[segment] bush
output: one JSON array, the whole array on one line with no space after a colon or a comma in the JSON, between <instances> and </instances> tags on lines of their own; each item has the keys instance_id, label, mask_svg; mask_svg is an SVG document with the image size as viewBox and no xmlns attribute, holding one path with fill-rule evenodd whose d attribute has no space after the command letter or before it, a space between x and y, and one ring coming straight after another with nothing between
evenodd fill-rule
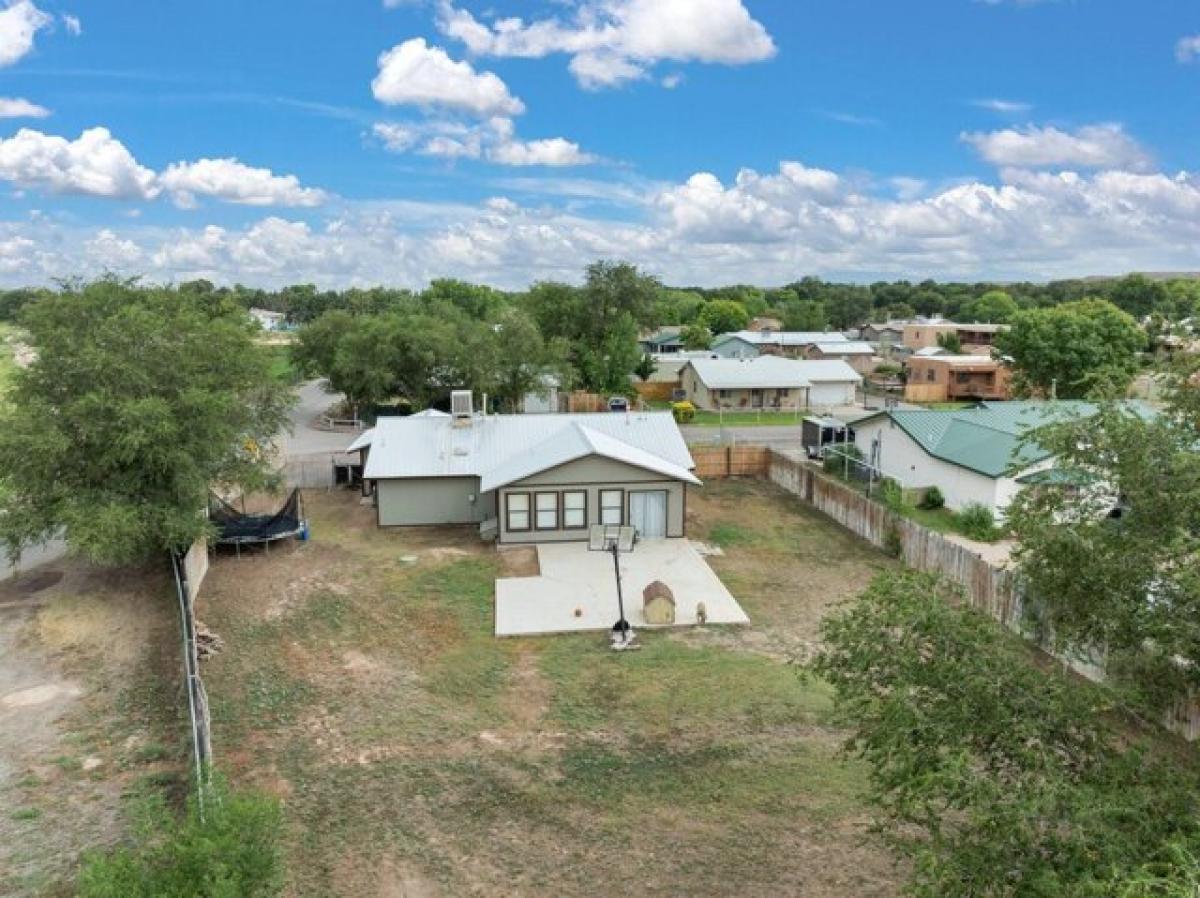
<instances>
[{"instance_id":1,"label":"bush","mask_svg":"<svg viewBox=\"0 0 1200 898\"><path fill-rule=\"evenodd\" d=\"M920 503L920 508L928 510L936 510L944 507L945 501L944 497L939 488L935 486L931 486L925 492Z\"/></svg>"},{"instance_id":2,"label":"bush","mask_svg":"<svg viewBox=\"0 0 1200 898\"><path fill-rule=\"evenodd\" d=\"M857 467L855 462L860 461L863 456L857 445L838 443L827 446L823 464L825 472L839 476L843 476L847 468L846 455L851 457L850 469L852 473Z\"/></svg>"},{"instance_id":3,"label":"bush","mask_svg":"<svg viewBox=\"0 0 1200 898\"><path fill-rule=\"evenodd\" d=\"M897 510L903 505L904 501L903 491L899 483L894 478L884 478L879 485L879 497L881 502L890 509Z\"/></svg>"},{"instance_id":4,"label":"bush","mask_svg":"<svg viewBox=\"0 0 1200 898\"><path fill-rule=\"evenodd\" d=\"M989 508L979 503L969 503L956 516L959 530L967 537L981 541L992 541L997 537L997 531L993 513Z\"/></svg>"},{"instance_id":5,"label":"bush","mask_svg":"<svg viewBox=\"0 0 1200 898\"><path fill-rule=\"evenodd\" d=\"M258 794L233 794L216 784L205 806L205 817L202 822L195 801L190 802L183 819L177 819L160 796L152 795L138 800L135 816L135 839L132 845L86 855L79 879L79 898L268 898L282 891L283 865L278 843L281 821L278 801Z\"/></svg>"},{"instance_id":6,"label":"bush","mask_svg":"<svg viewBox=\"0 0 1200 898\"><path fill-rule=\"evenodd\" d=\"M675 420L679 424L685 424L690 423L694 419L696 411L695 407L690 401L685 400L671 403L671 410Z\"/></svg>"}]
</instances>

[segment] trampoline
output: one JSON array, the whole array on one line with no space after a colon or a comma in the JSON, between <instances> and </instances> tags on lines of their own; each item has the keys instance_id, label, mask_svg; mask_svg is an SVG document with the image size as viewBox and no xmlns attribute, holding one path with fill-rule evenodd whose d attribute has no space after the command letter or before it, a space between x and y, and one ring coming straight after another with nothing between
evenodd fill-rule
<instances>
[{"instance_id":1,"label":"trampoline","mask_svg":"<svg viewBox=\"0 0 1200 898\"><path fill-rule=\"evenodd\" d=\"M273 514L249 514L239 510L216 495L209 495L209 517L217 529L216 545L230 545L238 547L253 544L263 544L294 537L307 538L307 523L303 516L303 508L299 489L294 489L279 510Z\"/></svg>"}]
</instances>

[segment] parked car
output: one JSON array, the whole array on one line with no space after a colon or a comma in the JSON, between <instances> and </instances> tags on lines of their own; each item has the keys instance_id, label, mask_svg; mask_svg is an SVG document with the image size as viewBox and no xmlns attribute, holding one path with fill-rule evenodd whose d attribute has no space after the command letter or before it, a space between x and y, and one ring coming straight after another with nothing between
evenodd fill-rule
<instances>
[{"instance_id":1,"label":"parked car","mask_svg":"<svg viewBox=\"0 0 1200 898\"><path fill-rule=\"evenodd\" d=\"M629 410L629 400L623 396L614 396L609 398L608 403L609 412L625 412Z\"/></svg>"}]
</instances>

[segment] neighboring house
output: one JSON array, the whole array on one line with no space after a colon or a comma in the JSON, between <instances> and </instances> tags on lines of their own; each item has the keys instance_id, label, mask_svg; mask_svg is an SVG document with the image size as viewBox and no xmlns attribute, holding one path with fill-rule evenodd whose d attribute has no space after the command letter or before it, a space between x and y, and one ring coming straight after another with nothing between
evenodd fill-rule
<instances>
[{"instance_id":1,"label":"neighboring house","mask_svg":"<svg viewBox=\"0 0 1200 898\"><path fill-rule=\"evenodd\" d=\"M780 355L793 358L803 357L807 347L816 344L825 344L846 341L845 335L835 332L796 332L768 330L758 331L743 330L720 335L713 340L711 348L714 353L723 358L745 359L765 355Z\"/></svg>"},{"instance_id":2,"label":"neighboring house","mask_svg":"<svg viewBox=\"0 0 1200 898\"><path fill-rule=\"evenodd\" d=\"M1011 369L1001 361L986 355L963 355L937 354L924 356L915 353L904 362L907 373L905 400L912 402L938 402L968 400L1006 400L1011 398Z\"/></svg>"},{"instance_id":3,"label":"neighboring house","mask_svg":"<svg viewBox=\"0 0 1200 898\"><path fill-rule=\"evenodd\" d=\"M651 355L664 354L675 354L683 350L684 346L681 334L683 329L681 326L665 326L650 334L639 339L639 344L643 352Z\"/></svg>"},{"instance_id":4,"label":"neighboring house","mask_svg":"<svg viewBox=\"0 0 1200 898\"><path fill-rule=\"evenodd\" d=\"M996 334L1007 329L1007 325L979 323L969 323L963 324L945 321L907 323L904 328L903 342L905 347L915 352L920 349L937 346L939 336L951 333L957 334L963 354L989 354L994 343Z\"/></svg>"},{"instance_id":5,"label":"neighboring house","mask_svg":"<svg viewBox=\"0 0 1200 898\"><path fill-rule=\"evenodd\" d=\"M559 379L551 374L544 374L540 379L541 383L539 389L529 392L523 398L521 411L526 414L539 414L558 413L560 409L559 391L560 383Z\"/></svg>"},{"instance_id":6,"label":"neighboring house","mask_svg":"<svg viewBox=\"0 0 1200 898\"><path fill-rule=\"evenodd\" d=\"M767 409L792 410L852 405L863 377L842 361L799 361L769 355L746 359L691 359L681 371L681 386L688 400L701 409Z\"/></svg>"},{"instance_id":7,"label":"neighboring house","mask_svg":"<svg viewBox=\"0 0 1200 898\"><path fill-rule=\"evenodd\" d=\"M985 402L974 408L959 410L890 410L876 413L852 422L857 447L869 458L873 457L883 476L897 480L905 490L938 486L950 510L960 510L972 502L986 506L999 518L1025 484L1039 481L1033 475L1054 467L1049 451L1022 439L1030 430L1058 419L1095 414L1096 407L1088 402ZM1136 402L1130 405L1146 416L1152 414L1148 406Z\"/></svg>"},{"instance_id":8,"label":"neighboring house","mask_svg":"<svg viewBox=\"0 0 1200 898\"><path fill-rule=\"evenodd\" d=\"M859 332L860 339L884 347L903 343L904 327L908 322L898 320L879 323L869 323L863 326Z\"/></svg>"},{"instance_id":9,"label":"neighboring house","mask_svg":"<svg viewBox=\"0 0 1200 898\"><path fill-rule=\"evenodd\" d=\"M839 342L814 343L806 348L805 357L810 360L834 360L843 361L860 374L867 375L873 371L878 361L874 348L868 342L843 340Z\"/></svg>"},{"instance_id":10,"label":"neighboring house","mask_svg":"<svg viewBox=\"0 0 1200 898\"><path fill-rule=\"evenodd\" d=\"M701 483L692 472L694 463L672 415L668 412L537 415L478 415L471 412L470 393L457 393L451 398L456 412L450 417L381 418L363 446L365 434L353 444L364 454L364 478L373 488L379 526L472 524L506 544L557 541L586 541L590 525L599 523L635 526L643 539L685 536L686 489Z\"/></svg>"},{"instance_id":11,"label":"neighboring house","mask_svg":"<svg viewBox=\"0 0 1200 898\"><path fill-rule=\"evenodd\" d=\"M276 331L285 330L287 325L285 313L255 308L248 309L249 316L260 325L264 331Z\"/></svg>"}]
</instances>

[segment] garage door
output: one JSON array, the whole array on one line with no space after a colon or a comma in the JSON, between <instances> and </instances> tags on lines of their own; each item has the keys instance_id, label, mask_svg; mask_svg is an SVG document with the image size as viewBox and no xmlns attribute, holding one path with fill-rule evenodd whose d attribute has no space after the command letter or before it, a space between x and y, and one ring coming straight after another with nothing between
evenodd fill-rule
<instances>
[{"instance_id":1,"label":"garage door","mask_svg":"<svg viewBox=\"0 0 1200 898\"><path fill-rule=\"evenodd\" d=\"M641 539L665 538L667 534L667 491L631 491L629 499L630 503L630 524L635 527Z\"/></svg>"},{"instance_id":2,"label":"garage door","mask_svg":"<svg viewBox=\"0 0 1200 898\"><path fill-rule=\"evenodd\" d=\"M853 383L826 382L824 383L814 383L811 387L809 393L809 404L814 407L829 407L854 403L854 387Z\"/></svg>"}]
</instances>

